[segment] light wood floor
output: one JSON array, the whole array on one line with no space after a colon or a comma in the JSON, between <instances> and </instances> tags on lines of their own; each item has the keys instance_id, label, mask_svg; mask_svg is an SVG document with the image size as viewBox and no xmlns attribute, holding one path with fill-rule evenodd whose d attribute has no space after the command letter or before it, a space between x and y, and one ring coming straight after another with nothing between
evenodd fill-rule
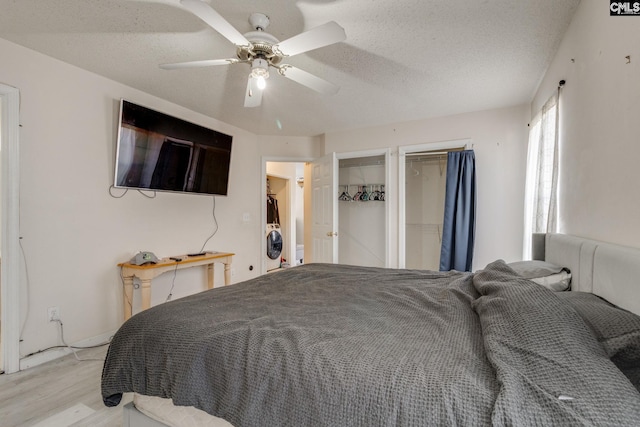
<instances>
[{"instance_id":1,"label":"light wood floor","mask_svg":"<svg viewBox=\"0 0 640 427\"><path fill-rule=\"evenodd\" d=\"M126 395L120 405L114 408L107 408L102 402L100 391L100 380L103 363L99 361L77 361L73 354L17 373L0 375L0 423L1 427L24 426L31 426L68 409L78 404L83 404L95 411L87 417L70 425L74 427L112 426L117 427L122 426L122 406L131 400L131 396ZM78 351L79 358L104 359L108 346L100 348Z\"/></svg>"}]
</instances>

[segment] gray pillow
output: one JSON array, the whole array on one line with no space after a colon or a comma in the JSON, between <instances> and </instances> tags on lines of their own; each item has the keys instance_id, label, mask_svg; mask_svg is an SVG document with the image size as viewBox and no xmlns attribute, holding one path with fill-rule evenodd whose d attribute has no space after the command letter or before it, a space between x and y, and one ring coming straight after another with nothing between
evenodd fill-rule
<instances>
[{"instance_id":1,"label":"gray pillow","mask_svg":"<svg viewBox=\"0 0 640 427\"><path fill-rule=\"evenodd\" d=\"M543 261L535 260L530 261L521 261L509 263L508 266L513 269L516 273L522 277L533 281L554 291L564 291L569 290L570 286L571 276L570 272L567 268Z\"/></svg>"},{"instance_id":2,"label":"gray pillow","mask_svg":"<svg viewBox=\"0 0 640 427\"><path fill-rule=\"evenodd\" d=\"M556 294L561 298L567 301L577 312L604 348L612 362L626 375L640 392L640 316L634 314L618 307L595 295L589 293L573 291Z\"/></svg>"}]
</instances>

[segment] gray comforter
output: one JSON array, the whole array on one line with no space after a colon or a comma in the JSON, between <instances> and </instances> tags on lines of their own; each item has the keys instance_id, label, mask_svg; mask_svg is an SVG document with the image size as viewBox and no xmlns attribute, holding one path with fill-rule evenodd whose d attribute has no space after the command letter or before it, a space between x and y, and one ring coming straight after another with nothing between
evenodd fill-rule
<instances>
[{"instance_id":1,"label":"gray comforter","mask_svg":"<svg viewBox=\"0 0 640 427\"><path fill-rule=\"evenodd\" d=\"M497 261L479 273L447 273L309 264L166 303L135 315L120 328L110 346L102 374L102 392L105 405L117 406L124 391L172 399L175 404L194 406L238 426L333 426L520 425L640 425L640 394L609 358L575 310L549 290L517 276L503 261Z\"/></svg>"}]
</instances>

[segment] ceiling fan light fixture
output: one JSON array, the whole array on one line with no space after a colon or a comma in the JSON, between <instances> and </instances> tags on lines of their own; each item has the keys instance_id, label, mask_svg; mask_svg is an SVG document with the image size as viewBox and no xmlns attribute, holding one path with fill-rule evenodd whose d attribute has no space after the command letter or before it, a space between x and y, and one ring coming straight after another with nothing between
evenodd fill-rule
<instances>
[{"instance_id":1,"label":"ceiling fan light fixture","mask_svg":"<svg viewBox=\"0 0 640 427\"><path fill-rule=\"evenodd\" d=\"M252 63L252 67L251 76L255 78L263 77L263 79L267 79L269 76L269 72L268 68L269 66L268 62L264 59L260 58L255 58Z\"/></svg>"},{"instance_id":2,"label":"ceiling fan light fixture","mask_svg":"<svg viewBox=\"0 0 640 427\"><path fill-rule=\"evenodd\" d=\"M261 58L257 58L252 61L252 69L250 77L256 80L256 85L258 89L263 90L266 86L266 80L269 76L269 64L265 59Z\"/></svg>"}]
</instances>

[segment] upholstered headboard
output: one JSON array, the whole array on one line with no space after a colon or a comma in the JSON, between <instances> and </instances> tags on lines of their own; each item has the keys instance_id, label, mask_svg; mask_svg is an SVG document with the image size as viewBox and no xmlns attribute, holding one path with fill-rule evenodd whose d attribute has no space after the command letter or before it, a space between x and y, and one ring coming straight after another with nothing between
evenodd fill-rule
<instances>
[{"instance_id":1,"label":"upholstered headboard","mask_svg":"<svg viewBox=\"0 0 640 427\"><path fill-rule=\"evenodd\" d=\"M591 292L618 306L640 315L640 249L617 245L588 239L571 235L547 233L549 234L536 234L533 239L533 249L534 259L542 260L569 268L572 274L571 287L573 291Z\"/></svg>"}]
</instances>

